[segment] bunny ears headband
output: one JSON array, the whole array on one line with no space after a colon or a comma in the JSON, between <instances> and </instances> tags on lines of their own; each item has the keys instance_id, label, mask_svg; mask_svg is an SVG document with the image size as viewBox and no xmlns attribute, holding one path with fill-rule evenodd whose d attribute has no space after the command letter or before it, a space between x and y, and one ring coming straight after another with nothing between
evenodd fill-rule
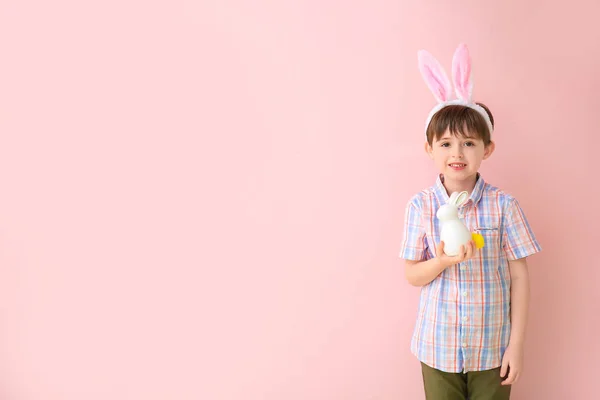
<instances>
[{"instance_id":1,"label":"bunny ears headband","mask_svg":"<svg viewBox=\"0 0 600 400\"><path fill-rule=\"evenodd\" d=\"M488 127L491 135L493 131L493 127L489 116L483 107L476 104L472 101L471 63L469 51L465 44L461 44L455 51L452 63L452 74L455 92L457 98L452 100L452 86L445 71L441 65L429 52L422 50L418 52L419 69L424 80L436 99L438 103L430 112L426 122L425 129L426 131L433 116L444 107L451 105L462 105L470 108L482 115Z\"/></svg>"}]
</instances>

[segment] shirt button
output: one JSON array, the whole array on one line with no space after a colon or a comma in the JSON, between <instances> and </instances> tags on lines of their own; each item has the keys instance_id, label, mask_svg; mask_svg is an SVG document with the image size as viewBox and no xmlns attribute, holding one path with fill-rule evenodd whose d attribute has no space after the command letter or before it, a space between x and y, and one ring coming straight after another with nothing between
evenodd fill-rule
<instances>
[{"instance_id":1,"label":"shirt button","mask_svg":"<svg viewBox=\"0 0 600 400\"><path fill-rule=\"evenodd\" d=\"M463 271L467 269L466 265L462 264L460 266L460 270L464 270Z\"/></svg>"},{"instance_id":2,"label":"shirt button","mask_svg":"<svg viewBox=\"0 0 600 400\"><path fill-rule=\"evenodd\" d=\"M467 347L467 343L465 342L463 342L462 345L465 349Z\"/></svg>"},{"instance_id":3,"label":"shirt button","mask_svg":"<svg viewBox=\"0 0 600 400\"><path fill-rule=\"evenodd\" d=\"M464 321L468 321L468 316L463 316L462 320Z\"/></svg>"},{"instance_id":4,"label":"shirt button","mask_svg":"<svg viewBox=\"0 0 600 400\"><path fill-rule=\"evenodd\" d=\"M463 297L466 297L467 295L467 291L464 291L462 294Z\"/></svg>"}]
</instances>

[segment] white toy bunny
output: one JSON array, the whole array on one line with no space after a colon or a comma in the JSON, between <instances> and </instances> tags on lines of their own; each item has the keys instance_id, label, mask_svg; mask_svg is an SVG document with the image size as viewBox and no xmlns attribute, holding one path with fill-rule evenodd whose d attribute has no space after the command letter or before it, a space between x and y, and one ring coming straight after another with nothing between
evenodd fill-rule
<instances>
[{"instance_id":1,"label":"white toy bunny","mask_svg":"<svg viewBox=\"0 0 600 400\"><path fill-rule=\"evenodd\" d=\"M458 218L458 208L466 202L468 198L468 192L463 191L452 193L447 203L441 206L438 210L436 214L442 225L440 235L440 240L444 242L444 253L449 256L455 256L459 255L461 245L465 247L470 240L474 240L477 248L483 247L483 238L481 235L473 234L469 231L463 222Z\"/></svg>"}]
</instances>

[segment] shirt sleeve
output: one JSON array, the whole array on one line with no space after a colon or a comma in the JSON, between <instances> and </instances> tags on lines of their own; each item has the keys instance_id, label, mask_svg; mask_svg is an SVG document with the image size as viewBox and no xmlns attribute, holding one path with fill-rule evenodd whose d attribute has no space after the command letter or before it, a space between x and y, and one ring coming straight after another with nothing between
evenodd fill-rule
<instances>
[{"instance_id":1,"label":"shirt sleeve","mask_svg":"<svg viewBox=\"0 0 600 400\"><path fill-rule=\"evenodd\" d=\"M526 218L524 213L516 199L512 198L508 203L505 214L504 243L503 247L509 260L514 260L526 257L541 251L541 247L536 239L532 230Z\"/></svg>"},{"instance_id":2,"label":"shirt sleeve","mask_svg":"<svg viewBox=\"0 0 600 400\"><path fill-rule=\"evenodd\" d=\"M421 213L418 207L411 200L406 207L405 213L404 230L403 238L401 247L399 257L407 260L420 261L425 260L427 256L426 234L422 224Z\"/></svg>"}]
</instances>

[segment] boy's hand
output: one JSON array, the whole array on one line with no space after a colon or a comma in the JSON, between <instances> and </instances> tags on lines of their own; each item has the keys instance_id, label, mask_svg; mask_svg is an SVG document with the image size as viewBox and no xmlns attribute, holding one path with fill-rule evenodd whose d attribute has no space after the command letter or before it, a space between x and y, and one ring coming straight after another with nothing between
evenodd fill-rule
<instances>
[{"instance_id":1,"label":"boy's hand","mask_svg":"<svg viewBox=\"0 0 600 400\"><path fill-rule=\"evenodd\" d=\"M437 248L436 255L443 267L447 267L465 261L473 257L475 245L472 240L467 243L466 248L462 245L459 250L459 254L456 256L449 256L444 253L444 243L442 240Z\"/></svg>"},{"instance_id":2,"label":"boy's hand","mask_svg":"<svg viewBox=\"0 0 600 400\"><path fill-rule=\"evenodd\" d=\"M503 380L501 384L504 385L511 385L517 382L522 370L523 358L523 346L510 344L506 349L506 350L502 360L501 369L500 375Z\"/></svg>"}]
</instances>

